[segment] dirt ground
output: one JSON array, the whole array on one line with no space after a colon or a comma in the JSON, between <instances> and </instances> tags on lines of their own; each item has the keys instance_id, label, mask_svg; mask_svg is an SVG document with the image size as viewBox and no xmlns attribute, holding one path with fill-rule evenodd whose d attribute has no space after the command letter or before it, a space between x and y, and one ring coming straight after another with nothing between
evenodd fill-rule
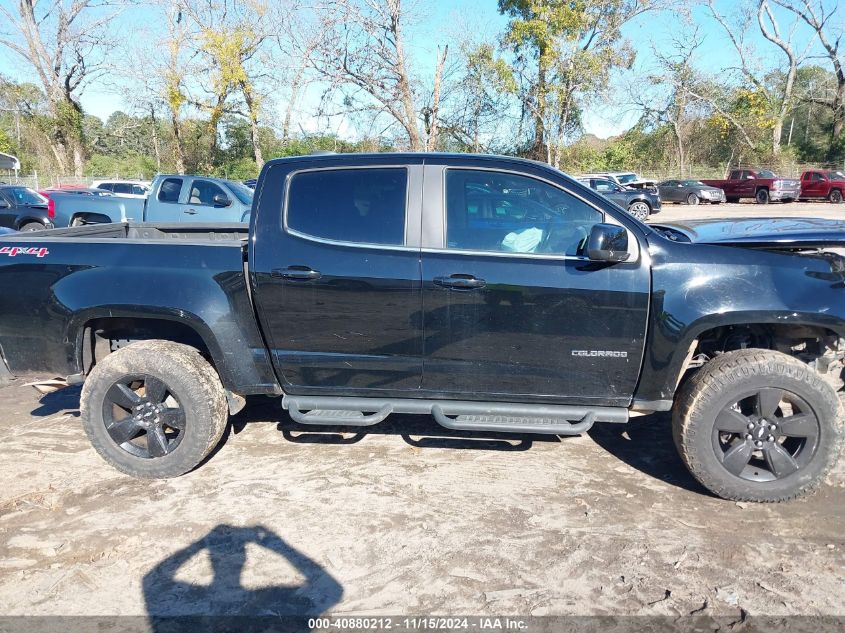
<instances>
[{"instance_id":1,"label":"dirt ground","mask_svg":"<svg viewBox=\"0 0 845 633\"><path fill-rule=\"evenodd\" d=\"M0 590L0 615L86 615L285 614L666 615L792 615L842 615L845 583L845 466L841 462L824 487L810 498L779 505L738 504L711 497L687 474L672 445L667 414L638 418L626 425L602 425L580 438L478 435L446 431L427 417L396 416L362 434L298 428L281 410L278 400L256 399L235 419L224 443L197 471L170 481L139 481L117 473L98 458L83 433L78 415L78 388L40 397L30 388L15 384L0 391ZM741 205L667 207L658 220L717 214L738 217L760 213L845 216L845 205Z\"/></svg>"}]
</instances>

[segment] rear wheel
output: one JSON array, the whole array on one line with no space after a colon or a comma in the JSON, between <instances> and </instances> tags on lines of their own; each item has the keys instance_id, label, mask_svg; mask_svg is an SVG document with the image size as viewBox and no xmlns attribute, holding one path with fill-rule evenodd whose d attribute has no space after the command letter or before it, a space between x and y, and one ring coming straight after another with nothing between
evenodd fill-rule
<instances>
[{"instance_id":1,"label":"rear wheel","mask_svg":"<svg viewBox=\"0 0 845 633\"><path fill-rule=\"evenodd\" d=\"M785 354L766 350L747 349L725 353L706 365L686 383L677 396L673 413L673 431L676 445L685 464L700 483L717 495L726 499L767 502L785 501L809 493L821 483L838 458L843 438L843 414L836 391L806 364Z\"/></svg>"},{"instance_id":2,"label":"rear wheel","mask_svg":"<svg viewBox=\"0 0 845 633\"><path fill-rule=\"evenodd\" d=\"M24 232L28 232L44 230L45 226L38 222L28 222L20 227L19 231Z\"/></svg>"},{"instance_id":3,"label":"rear wheel","mask_svg":"<svg viewBox=\"0 0 845 633\"><path fill-rule=\"evenodd\" d=\"M127 346L109 355L95 366L84 384L81 396L81 415L84 428L93 446L104 459L121 472L140 478L166 478L180 475L196 467L219 442L225 429L228 417L225 393L216 372L194 348L167 341L141 341Z\"/></svg>"},{"instance_id":4,"label":"rear wheel","mask_svg":"<svg viewBox=\"0 0 845 633\"><path fill-rule=\"evenodd\" d=\"M635 201L629 205L628 212L634 217L641 221L645 221L649 217L651 210L650 206L645 201Z\"/></svg>"},{"instance_id":5,"label":"rear wheel","mask_svg":"<svg viewBox=\"0 0 845 633\"><path fill-rule=\"evenodd\" d=\"M687 203L690 205L698 205L700 201L699 197L694 193L690 193L687 198Z\"/></svg>"},{"instance_id":6,"label":"rear wheel","mask_svg":"<svg viewBox=\"0 0 845 633\"><path fill-rule=\"evenodd\" d=\"M837 204L842 203L843 199L843 195L841 191L837 190L832 190L829 195L829 202Z\"/></svg>"},{"instance_id":7,"label":"rear wheel","mask_svg":"<svg viewBox=\"0 0 845 633\"><path fill-rule=\"evenodd\" d=\"M757 191L755 198L758 204L768 204L770 200L769 190L765 189L761 189Z\"/></svg>"}]
</instances>

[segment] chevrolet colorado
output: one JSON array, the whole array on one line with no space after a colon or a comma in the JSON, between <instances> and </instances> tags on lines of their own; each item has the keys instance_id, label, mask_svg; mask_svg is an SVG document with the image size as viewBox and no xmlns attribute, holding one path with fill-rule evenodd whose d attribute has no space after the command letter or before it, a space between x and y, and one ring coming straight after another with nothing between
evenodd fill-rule
<instances>
[{"instance_id":1,"label":"chevrolet colorado","mask_svg":"<svg viewBox=\"0 0 845 633\"><path fill-rule=\"evenodd\" d=\"M444 154L379 154L294 157L269 161L260 172L249 225L103 224L0 237L0 369L11 375L58 378L57 384L82 384L80 415L93 447L115 468L137 477L173 477L196 467L222 438L229 415L242 409L248 394L278 395L293 420L304 425L368 426L394 413L431 415L440 425L458 430L568 435L586 432L595 423L625 423L633 416L672 409L674 438L684 463L706 488L727 499L782 502L818 487L837 459L843 438L842 379L845 338L845 223L820 220L755 220L647 226L593 191L551 167L515 158Z\"/></svg>"}]
</instances>

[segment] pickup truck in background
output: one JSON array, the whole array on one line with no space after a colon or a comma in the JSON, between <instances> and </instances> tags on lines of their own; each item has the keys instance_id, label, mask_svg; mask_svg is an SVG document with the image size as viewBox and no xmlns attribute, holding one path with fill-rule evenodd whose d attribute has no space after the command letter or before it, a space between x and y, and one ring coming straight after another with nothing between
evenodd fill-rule
<instances>
[{"instance_id":1,"label":"pickup truck in background","mask_svg":"<svg viewBox=\"0 0 845 633\"><path fill-rule=\"evenodd\" d=\"M767 204L772 201L790 202L798 199L800 192L800 181L793 179L779 178L774 172L767 170L758 170L738 169L730 172L728 179L724 180L700 180L703 184L724 190L726 202L737 202L743 198L754 198L758 204Z\"/></svg>"},{"instance_id":2,"label":"pickup truck in background","mask_svg":"<svg viewBox=\"0 0 845 633\"><path fill-rule=\"evenodd\" d=\"M819 170L810 170L802 173L801 180L800 199L804 200L817 199L824 199L828 200L832 203L841 203L845 194L845 173L841 171Z\"/></svg>"},{"instance_id":3,"label":"pickup truck in background","mask_svg":"<svg viewBox=\"0 0 845 633\"><path fill-rule=\"evenodd\" d=\"M222 439L229 415L240 411L250 394L276 395L297 425L358 427L377 424L393 413L430 415L439 425L467 432L572 435L587 432L596 423L620 424L644 413L673 410L673 435L682 459L698 481L719 496L736 500L779 501L803 495L818 486L836 462L843 439L843 414L839 400L845 356L845 303L842 297L845 233L839 222L822 220L701 221L682 225L646 226L596 192L547 165L514 158L436 153L312 156L271 160L261 170L250 225L106 224L0 236L0 371L81 386L81 423L97 452L117 469L137 477L174 477L196 467Z\"/></svg>"},{"instance_id":4,"label":"pickup truck in background","mask_svg":"<svg viewBox=\"0 0 845 633\"><path fill-rule=\"evenodd\" d=\"M239 182L208 177L177 175L157 175L151 184L149 195L145 198L137 198L114 196L95 197L89 196L77 196L57 192L52 198L55 215L54 223L56 227L78 226L85 224L132 221L137 222L191 222L214 223L249 222L253 191Z\"/></svg>"}]
</instances>

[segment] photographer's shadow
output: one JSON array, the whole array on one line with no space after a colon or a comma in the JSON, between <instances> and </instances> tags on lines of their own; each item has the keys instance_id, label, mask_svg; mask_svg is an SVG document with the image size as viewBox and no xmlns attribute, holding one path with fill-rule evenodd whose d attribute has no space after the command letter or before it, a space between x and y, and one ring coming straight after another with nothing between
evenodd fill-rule
<instances>
[{"instance_id":1,"label":"photographer's shadow","mask_svg":"<svg viewBox=\"0 0 845 633\"><path fill-rule=\"evenodd\" d=\"M162 561L143 577L143 589L147 612L154 631L157 625L184 618L219 618L224 620L236 616L246 625L250 618L260 619L294 618L299 621L322 614L338 603L343 595L343 588L327 571L314 561L288 544L277 535L261 526L243 528L219 524L204 537ZM247 559L247 544L252 544L283 557L305 579L301 585L275 585L254 589L242 587L241 578ZM213 576L210 583L197 584L177 579L179 569L204 550L208 551ZM261 558L250 563L261 564Z\"/></svg>"}]
</instances>

